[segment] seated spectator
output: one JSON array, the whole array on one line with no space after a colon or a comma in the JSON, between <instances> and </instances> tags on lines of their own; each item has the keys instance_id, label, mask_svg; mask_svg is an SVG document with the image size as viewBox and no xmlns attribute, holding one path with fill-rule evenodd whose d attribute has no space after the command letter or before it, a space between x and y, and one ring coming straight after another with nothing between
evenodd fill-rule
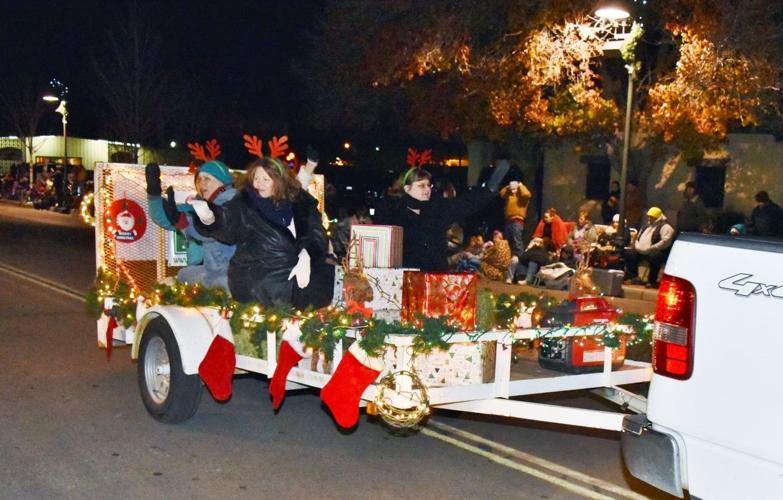
<instances>
[{"instance_id":1,"label":"seated spectator","mask_svg":"<svg viewBox=\"0 0 783 500\"><path fill-rule=\"evenodd\" d=\"M511 259L511 251L509 243L503 236L502 231L496 230L493 234L492 244L485 251L480 266L480 272L489 279L501 281L506 277Z\"/></svg>"},{"instance_id":2,"label":"seated spectator","mask_svg":"<svg viewBox=\"0 0 783 500\"><path fill-rule=\"evenodd\" d=\"M468 246L459 254L459 258L457 262L457 266L456 270L459 272L478 272L481 262L486 244L480 234L471 236Z\"/></svg>"},{"instance_id":3,"label":"seated spectator","mask_svg":"<svg viewBox=\"0 0 783 500\"><path fill-rule=\"evenodd\" d=\"M565 245L568 234L565 223L559 216L555 208L549 208L544 214L542 219L537 226L533 235L534 238L549 238L557 252Z\"/></svg>"},{"instance_id":4,"label":"seated spectator","mask_svg":"<svg viewBox=\"0 0 783 500\"><path fill-rule=\"evenodd\" d=\"M521 285L532 284L535 276L540 267L551 264L557 260L557 252L551 238L547 237L537 237L532 239L530 243L520 259L519 264L516 269L516 278L525 273L525 278L517 282Z\"/></svg>"},{"instance_id":5,"label":"seated spectator","mask_svg":"<svg viewBox=\"0 0 783 500\"><path fill-rule=\"evenodd\" d=\"M745 224L734 224L729 230L729 235L734 236L744 236L748 233L747 232Z\"/></svg>"},{"instance_id":6,"label":"seated spectator","mask_svg":"<svg viewBox=\"0 0 783 500\"><path fill-rule=\"evenodd\" d=\"M638 264L644 260L649 265L649 272L647 288L658 288L658 275L661 268L667 258L675 236L675 231L659 207L651 207L647 213L647 224L641 229L632 249L626 249L623 255L626 267L626 277L633 284L643 284L638 275Z\"/></svg>"},{"instance_id":7,"label":"seated spectator","mask_svg":"<svg viewBox=\"0 0 783 500\"><path fill-rule=\"evenodd\" d=\"M589 217L589 213L585 211L580 211L577 222L566 238L566 243L561 252L561 260L571 267L575 267L586 259L590 252L593 244L597 242L598 238L597 232Z\"/></svg>"},{"instance_id":8,"label":"seated spectator","mask_svg":"<svg viewBox=\"0 0 783 500\"><path fill-rule=\"evenodd\" d=\"M624 268L623 255L623 250L630 244L631 238L631 234L627 224L624 228L624 234L622 239L616 237L619 229L619 214L615 214L612 220L612 225L599 235L597 245L591 259L592 266L604 269L617 269L621 270Z\"/></svg>"}]
</instances>

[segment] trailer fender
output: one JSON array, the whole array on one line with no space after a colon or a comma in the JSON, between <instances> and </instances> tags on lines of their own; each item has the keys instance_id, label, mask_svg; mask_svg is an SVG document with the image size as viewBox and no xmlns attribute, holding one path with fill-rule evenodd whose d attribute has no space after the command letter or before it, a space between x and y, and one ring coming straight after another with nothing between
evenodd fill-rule
<instances>
[{"instance_id":1,"label":"trailer fender","mask_svg":"<svg viewBox=\"0 0 783 500\"><path fill-rule=\"evenodd\" d=\"M176 339L182 359L182 366L184 373L190 375L198 373L199 365L205 356L218 328L225 332L230 330L227 320L222 317L218 309L209 307L185 307L169 305L155 306L147 310L138 322L132 352L132 359L138 359L140 342L150 321L155 318L162 317L167 321Z\"/></svg>"}]
</instances>

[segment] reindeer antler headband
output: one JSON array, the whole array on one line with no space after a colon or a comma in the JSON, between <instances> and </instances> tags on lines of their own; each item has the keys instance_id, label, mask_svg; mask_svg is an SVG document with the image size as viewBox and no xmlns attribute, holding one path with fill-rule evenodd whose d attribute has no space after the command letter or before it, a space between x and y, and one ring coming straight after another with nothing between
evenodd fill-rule
<instances>
[{"instance_id":1,"label":"reindeer antler headband","mask_svg":"<svg viewBox=\"0 0 783 500\"><path fill-rule=\"evenodd\" d=\"M278 158L282 156L289 147L287 143L288 137L285 135L279 138L275 136L268 143L269 149L269 153L268 157L278 170L281 175L285 175L286 171L282 163ZM260 158L264 158L262 149L263 143L256 135L243 134L244 145L251 154Z\"/></svg>"},{"instance_id":2,"label":"reindeer antler headband","mask_svg":"<svg viewBox=\"0 0 783 500\"><path fill-rule=\"evenodd\" d=\"M221 153L221 146L215 138L205 142L206 148L199 143L188 143L188 148L192 156L197 160L204 162L214 161ZM189 167L189 172L195 172L197 168L196 164L191 160Z\"/></svg>"},{"instance_id":3,"label":"reindeer antler headband","mask_svg":"<svg viewBox=\"0 0 783 500\"><path fill-rule=\"evenodd\" d=\"M419 153L414 148L408 148L407 163L410 167L405 173L402 179L402 186L406 185L408 180L413 172L420 169L425 165L431 162L432 156L432 151L430 148Z\"/></svg>"}]
</instances>

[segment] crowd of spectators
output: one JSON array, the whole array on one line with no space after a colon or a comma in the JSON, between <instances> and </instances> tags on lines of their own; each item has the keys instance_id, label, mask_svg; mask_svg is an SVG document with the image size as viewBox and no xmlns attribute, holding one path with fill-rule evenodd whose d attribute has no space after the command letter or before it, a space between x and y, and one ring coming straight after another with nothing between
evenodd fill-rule
<instances>
[{"instance_id":1,"label":"crowd of spectators","mask_svg":"<svg viewBox=\"0 0 783 500\"><path fill-rule=\"evenodd\" d=\"M493 280L532 285L537 283L536 276L542 267L560 262L571 268L589 267L624 271L627 283L657 287L659 275L675 238L680 232L721 233L739 236L783 238L783 211L763 189L755 194L755 206L749 215L710 212L705 205L694 182L687 182L684 187L682 204L678 207L647 206L641 190L631 181L625 187L625 222L620 224L620 183L611 181L607 197L591 209L563 215L554 207L547 207L538 221L529 221L529 209L536 195L517 168L512 165L492 203L447 224L445 258L449 270L479 273ZM36 208L69 212L77 207L83 195L91 189L88 172L80 166L71 166L64 183L62 167L57 165L33 165L34 181L30 186L30 165L17 163L0 178L0 197L30 204ZM399 194L399 186L374 199L342 195L332 184L327 184L326 195L327 211L333 223L329 233L333 251L339 259L349 250L351 225L378 222L373 209ZM454 200L472 190L450 178L433 178L432 183L432 199ZM490 167L481 173L478 189L488 180L494 169ZM642 263L648 270L645 280L639 271ZM665 214L676 215L676 219L670 221Z\"/></svg>"},{"instance_id":2,"label":"crowd of spectators","mask_svg":"<svg viewBox=\"0 0 783 500\"><path fill-rule=\"evenodd\" d=\"M22 204L31 204L35 209L50 210L68 213L77 208L81 202L82 197L88 192L92 190L92 181L89 177L89 172L81 166L70 166L64 184L62 166L53 164L46 165L38 164L33 165L33 181L30 185L30 165L26 163L18 163L11 166L0 179L0 198L16 201Z\"/></svg>"},{"instance_id":3,"label":"crowd of spectators","mask_svg":"<svg viewBox=\"0 0 783 500\"><path fill-rule=\"evenodd\" d=\"M537 285L536 276L542 267L561 262L574 269L586 267L624 271L625 283L657 288L659 276L676 236L682 232L715 233L783 238L783 210L770 199L767 191L760 191L755 195L756 206L747 218L740 215L710 213L705 206L693 181L684 185L682 206L659 207L646 205L642 191L633 183L626 184L626 218L620 235L619 213L620 185L616 180L610 183L608 195L600 204L566 218L553 207L546 208L539 221L528 221L528 209L535 195L529 185L525 184L519 171L512 166L504 187L500 190L497 202L483 210L478 216L456 221L447 230L447 259L450 271L477 272L491 279L512 283ZM338 255L345 253L350 236L350 225L371 223L373 219L364 203L353 203L332 228L333 245ZM469 188L455 188L452 182L440 184L435 179L433 197L453 198L458 191ZM646 276L640 272L640 264L647 268ZM671 221L664 213L677 217Z\"/></svg>"}]
</instances>

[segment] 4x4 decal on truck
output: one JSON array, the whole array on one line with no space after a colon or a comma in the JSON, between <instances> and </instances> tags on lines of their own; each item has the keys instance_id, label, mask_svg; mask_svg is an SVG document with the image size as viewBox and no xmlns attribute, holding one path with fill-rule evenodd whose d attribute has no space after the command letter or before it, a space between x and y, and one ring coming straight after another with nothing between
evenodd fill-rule
<instances>
[{"instance_id":1,"label":"4x4 decal on truck","mask_svg":"<svg viewBox=\"0 0 783 500\"><path fill-rule=\"evenodd\" d=\"M722 280L718 283L719 287L723 289L735 291L735 295L744 296L749 296L755 294L760 294L766 296L770 296L778 298L783 298L783 285L770 285L758 282L746 281L754 275L746 273L739 273Z\"/></svg>"}]
</instances>

